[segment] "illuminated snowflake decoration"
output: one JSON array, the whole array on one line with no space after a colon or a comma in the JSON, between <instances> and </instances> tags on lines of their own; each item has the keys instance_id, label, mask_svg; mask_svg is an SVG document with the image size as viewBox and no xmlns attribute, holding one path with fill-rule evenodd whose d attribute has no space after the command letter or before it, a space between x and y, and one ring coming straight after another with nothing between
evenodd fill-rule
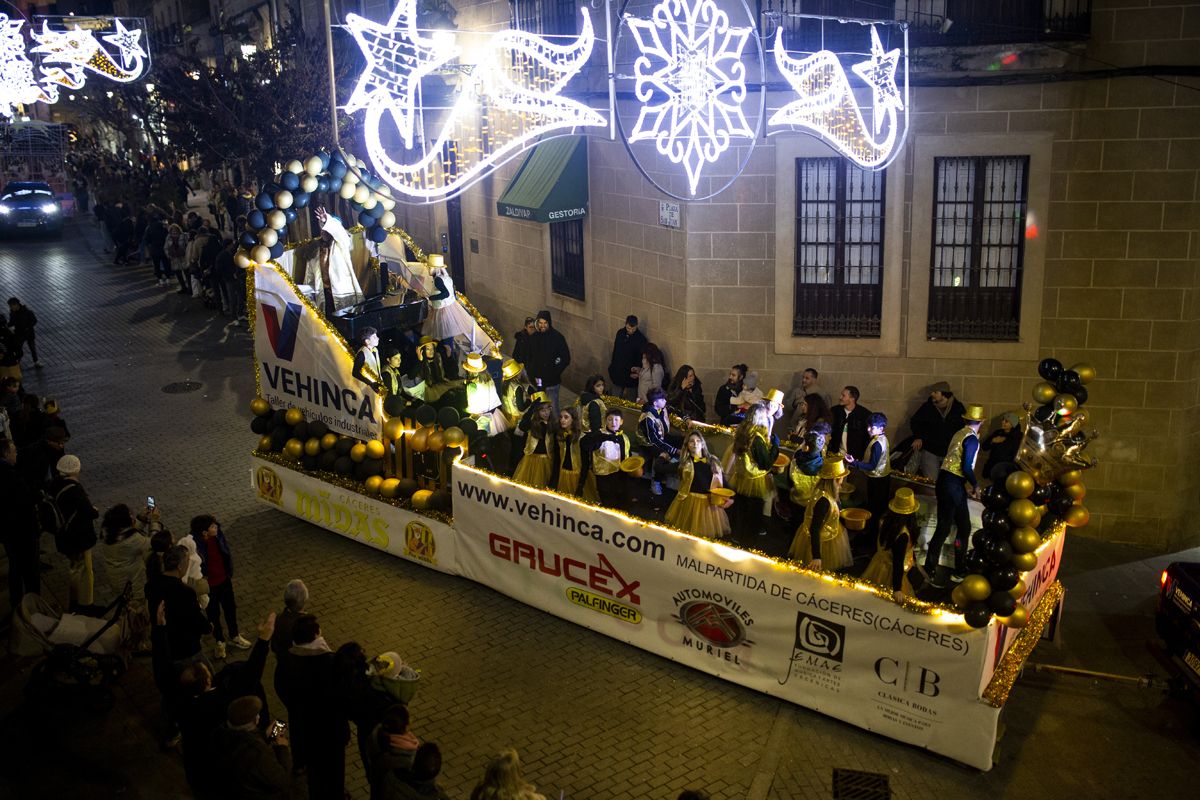
<instances>
[{"instance_id":1,"label":"illuminated snowflake decoration","mask_svg":"<svg viewBox=\"0 0 1200 800\"><path fill-rule=\"evenodd\" d=\"M628 141L653 141L658 152L686 170L691 194L695 195L704 165L717 161L737 136L753 140L755 134L742 111L747 91L742 52L754 30L750 28L732 28L727 13L718 8L715 0L662 0L652 11L650 20L631 18L626 20L635 38L640 55L635 63L635 95L644 104Z\"/></svg>"},{"instance_id":2,"label":"illuminated snowflake decoration","mask_svg":"<svg viewBox=\"0 0 1200 800\"><path fill-rule=\"evenodd\" d=\"M74 90L81 89L86 81L85 70L118 82L126 83L136 80L145 73L149 57L140 42L142 31L138 29L130 30L117 18L114 33L102 35L103 41L116 46L123 66L118 65L96 38L91 30L83 30L76 25L66 30L53 29L43 20L42 31L31 31L31 35L36 44L29 52L40 56L41 81L45 86L58 85Z\"/></svg>"},{"instance_id":3,"label":"illuminated snowflake decoration","mask_svg":"<svg viewBox=\"0 0 1200 800\"><path fill-rule=\"evenodd\" d=\"M40 100L48 100L47 96L34 80L33 66L25 52L25 40L20 32L25 20L12 20L5 14L0 14L0 115L8 119L12 119L15 105L27 105Z\"/></svg>"},{"instance_id":4,"label":"illuminated snowflake decoration","mask_svg":"<svg viewBox=\"0 0 1200 800\"><path fill-rule=\"evenodd\" d=\"M141 29L127 30L120 19L116 19L114 33L101 36L103 40L117 47L119 51L123 67L128 71L132 62L139 65L139 69L134 71L140 72L140 62L149 56L141 46L140 39L142 33Z\"/></svg>"}]
</instances>

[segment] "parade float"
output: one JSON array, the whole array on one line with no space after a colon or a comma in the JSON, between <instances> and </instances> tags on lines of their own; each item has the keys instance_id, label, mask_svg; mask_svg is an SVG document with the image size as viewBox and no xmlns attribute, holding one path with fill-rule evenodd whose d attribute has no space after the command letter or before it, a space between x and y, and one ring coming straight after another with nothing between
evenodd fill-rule
<instances>
[{"instance_id":1,"label":"parade float","mask_svg":"<svg viewBox=\"0 0 1200 800\"><path fill-rule=\"evenodd\" d=\"M736 179L761 135L811 133L864 168L881 169L899 152L908 126L907 33L902 23L810 18L819 27L854 27L865 43L856 52L796 51L784 33L794 15L777 15L771 36L761 35L746 3L672 0L604 4L607 39L599 41L586 7L575 36L553 41L517 29L488 33L418 30L414 2L402 0L385 24L347 14L347 24L368 64L344 110L363 113L368 162L336 148L287 162L258 195L235 261L247 271L258 393L250 408L258 444L250 459L251 488L264 504L408 561L477 582L533 607L707 673L985 770L992 766L1001 712L1022 665L1060 607L1064 589L1057 580L1067 528L1087 523L1080 470L1087 469L1086 388L1095 371L1046 359L1024 422L1019 468L972 503L975 532L965 560L971 571L944 604L893 596L892 589L701 537L552 491L520 484L488 467L488 432L477 416L455 408L390 402L354 376L354 350L305 285L312 242L286 247L288 225L319 196L339 198L352 222L354 263L362 285L389 291L387 275L403 275L408 288L429 295L430 265L416 242L394 226L396 202L433 202L454 196L546 137L576 133L622 137L633 162L649 182L671 196L692 202L720 192ZM606 61L607 91L571 91L572 81L585 83L594 48ZM895 475L917 488L925 527L935 504L928 481ZM704 433L714 454L728 446L729 430L709 425ZM501 338L464 296L457 298L496 345ZM443 105L421 108L420 97L429 87ZM786 91L765 91L768 66ZM666 164L682 170L681 179L662 180ZM702 180L702 173L715 170L729 179ZM864 88L872 99L863 107L855 94Z\"/></svg>"}]
</instances>

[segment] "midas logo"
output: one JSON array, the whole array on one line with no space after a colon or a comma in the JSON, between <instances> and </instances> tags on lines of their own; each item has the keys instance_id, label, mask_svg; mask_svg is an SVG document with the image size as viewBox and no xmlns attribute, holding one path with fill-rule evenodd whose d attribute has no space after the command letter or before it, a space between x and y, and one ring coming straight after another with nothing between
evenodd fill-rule
<instances>
[{"instance_id":1,"label":"midas logo","mask_svg":"<svg viewBox=\"0 0 1200 800\"><path fill-rule=\"evenodd\" d=\"M418 521L411 521L405 527L405 555L436 565L436 544L433 532L427 525Z\"/></svg>"},{"instance_id":2,"label":"midas logo","mask_svg":"<svg viewBox=\"0 0 1200 800\"><path fill-rule=\"evenodd\" d=\"M264 303L260 304L262 309L268 338L276 357L290 362L293 358L302 310L301 304L285 303L284 317L281 325L278 315L280 310L271 305Z\"/></svg>"},{"instance_id":3,"label":"midas logo","mask_svg":"<svg viewBox=\"0 0 1200 800\"><path fill-rule=\"evenodd\" d=\"M276 505L281 505L283 486L282 482L273 470L267 467L259 467L255 476L256 488L261 499Z\"/></svg>"},{"instance_id":4,"label":"midas logo","mask_svg":"<svg viewBox=\"0 0 1200 800\"><path fill-rule=\"evenodd\" d=\"M547 554L543 549L493 532L488 536L491 555L516 564L523 564L533 571L539 571L551 576L560 576L571 582L608 596L625 600L635 605L640 605L640 596L636 593L641 581L626 581L603 554L596 554L597 564L590 564L554 553Z\"/></svg>"}]
</instances>

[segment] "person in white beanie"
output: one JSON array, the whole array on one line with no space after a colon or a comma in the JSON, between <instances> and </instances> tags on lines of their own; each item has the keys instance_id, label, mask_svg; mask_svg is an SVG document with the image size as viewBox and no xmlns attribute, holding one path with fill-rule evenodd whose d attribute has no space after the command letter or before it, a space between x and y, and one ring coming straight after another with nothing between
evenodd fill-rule
<instances>
[{"instance_id":1,"label":"person in white beanie","mask_svg":"<svg viewBox=\"0 0 1200 800\"><path fill-rule=\"evenodd\" d=\"M92 503L80 481L81 460L73 455L64 455L56 463L57 478L51 483L50 494L63 521L62 528L56 537L57 550L68 558L70 582L69 595L69 611L74 612L92 606L94 599L94 575L91 552L97 541L95 522L99 517L99 511Z\"/></svg>"}]
</instances>

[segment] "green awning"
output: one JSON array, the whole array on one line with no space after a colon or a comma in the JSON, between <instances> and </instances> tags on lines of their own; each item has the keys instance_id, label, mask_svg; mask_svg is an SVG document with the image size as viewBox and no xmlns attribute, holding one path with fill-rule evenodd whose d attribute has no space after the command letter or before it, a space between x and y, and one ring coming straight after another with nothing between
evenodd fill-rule
<instances>
[{"instance_id":1,"label":"green awning","mask_svg":"<svg viewBox=\"0 0 1200 800\"><path fill-rule=\"evenodd\" d=\"M581 136L554 138L539 144L529 153L497 204L497 212L500 216L540 222L556 222L586 217L588 209L588 172L586 139Z\"/></svg>"}]
</instances>

